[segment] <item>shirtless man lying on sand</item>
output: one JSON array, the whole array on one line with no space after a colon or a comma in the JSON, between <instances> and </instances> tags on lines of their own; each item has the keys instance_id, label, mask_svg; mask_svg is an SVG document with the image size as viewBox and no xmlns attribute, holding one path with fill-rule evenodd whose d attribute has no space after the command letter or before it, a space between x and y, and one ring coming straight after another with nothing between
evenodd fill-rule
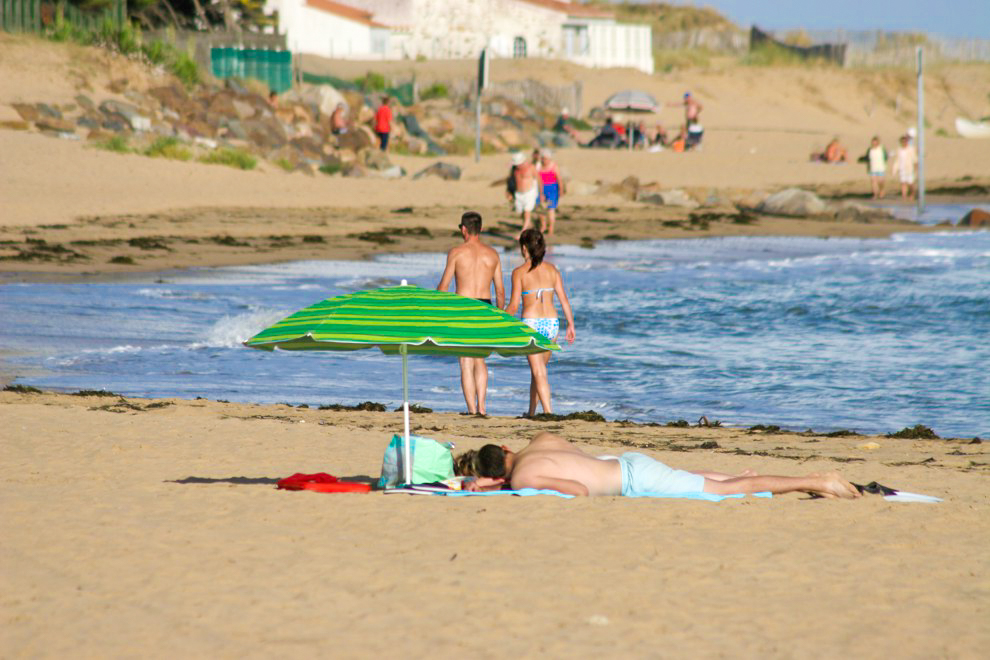
<instances>
[{"instance_id":1,"label":"shirtless man lying on sand","mask_svg":"<svg viewBox=\"0 0 990 660\"><path fill-rule=\"evenodd\" d=\"M793 492L806 492L830 498L853 498L861 496L857 489L834 472L798 477L758 475L749 472L736 476L706 471L691 472L673 469L644 454L628 452L618 457L595 457L585 453L560 436L544 432L536 435L527 446L518 452L491 444L458 456L455 462L455 471L461 476L476 476L476 480L467 482L468 490L496 490L507 482L513 490L527 488L548 489L575 496L709 493L716 495L750 494L760 492L784 493Z\"/></svg>"}]
</instances>

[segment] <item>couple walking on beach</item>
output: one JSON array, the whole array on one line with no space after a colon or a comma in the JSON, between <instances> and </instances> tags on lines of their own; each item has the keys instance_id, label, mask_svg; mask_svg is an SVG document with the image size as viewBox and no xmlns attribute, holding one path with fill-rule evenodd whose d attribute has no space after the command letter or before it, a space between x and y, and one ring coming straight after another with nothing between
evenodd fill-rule
<instances>
[{"instance_id":1,"label":"couple walking on beach","mask_svg":"<svg viewBox=\"0 0 990 660\"><path fill-rule=\"evenodd\" d=\"M494 305L515 314L522 306L522 321L554 342L559 334L559 322L554 296L559 299L567 322L565 337L570 344L575 340L574 320L560 272L551 264L544 261L546 247L542 233L532 228L524 230L518 239L524 263L512 272L510 298L506 305L500 258L495 250L481 241L482 216L471 210L462 215L459 227L464 242L449 251L445 269L437 289L448 292L451 282L455 281L456 293L492 304L492 285L495 292ZM462 358L460 362L462 388L469 413L485 415L488 373L484 358ZM527 356L531 370L531 377L528 416L535 415L538 402L546 413L553 413L547 366L551 356L549 351Z\"/></svg>"}]
</instances>

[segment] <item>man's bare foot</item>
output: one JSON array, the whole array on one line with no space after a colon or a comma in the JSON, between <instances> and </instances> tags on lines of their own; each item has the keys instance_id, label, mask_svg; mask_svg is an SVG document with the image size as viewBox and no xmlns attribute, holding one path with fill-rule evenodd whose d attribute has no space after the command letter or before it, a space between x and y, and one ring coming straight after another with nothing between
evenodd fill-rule
<instances>
[{"instance_id":1,"label":"man's bare foot","mask_svg":"<svg viewBox=\"0 0 990 660\"><path fill-rule=\"evenodd\" d=\"M861 493L850 483L844 479L836 472L830 472L819 475L815 475L821 482L820 489L816 489L814 492L825 497L835 498L852 499L861 497Z\"/></svg>"}]
</instances>

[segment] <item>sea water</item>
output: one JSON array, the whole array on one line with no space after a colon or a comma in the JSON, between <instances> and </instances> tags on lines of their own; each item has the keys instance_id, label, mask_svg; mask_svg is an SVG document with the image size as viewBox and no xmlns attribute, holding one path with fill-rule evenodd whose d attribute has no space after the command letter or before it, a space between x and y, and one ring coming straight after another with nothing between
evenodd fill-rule
<instances>
[{"instance_id":1,"label":"sea water","mask_svg":"<svg viewBox=\"0 0 990 660\"><path fill-rule=\"evenodd\" d=\"M776 424L786 428L880 433L924 423L943 436L990 436L990 231L897 234L885 239L742 237L598 243L593 249L559 245L548 257L562 270L576 318L577 341L552 357L549 367L556 413L593 409L609 418L661 423L706 418L727 425ZM443 254L384 255L370 262L318 261L160 273L121 282L0 284L0 338L5 372L18 374L17 382L54 390L104 389L130 396L205 398L245 402L307 404L381 402L398 407L402 397L400 360L373 349L350 352L263 352L242 347L241 342L295 310L336 294L409 282L434 288L444 267ZM443 412L464 410L456 358L411 356L410 395L411 401ZM527 410L530 377L526 358L490 358L489 413L516 416ZM513 252L502 255L505 277L521 259Z\"/></svg>"}]
</instances>

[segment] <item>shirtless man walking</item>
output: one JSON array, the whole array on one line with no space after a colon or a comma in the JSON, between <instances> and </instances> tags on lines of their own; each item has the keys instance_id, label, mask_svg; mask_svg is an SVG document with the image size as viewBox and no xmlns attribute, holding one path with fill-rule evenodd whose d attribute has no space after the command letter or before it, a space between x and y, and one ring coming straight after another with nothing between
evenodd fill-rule
<instances>
[{"instance_id":1,"label":"shirtless man walking","mask_svg":"<svg viewBox=\"0 0 990 660\"><path fill-rule=\"evenodd\" d=\"M544 432L536 435L527 446L518 452L490 444L475 452L470 451L457 457L455 465L459 474L479 477L475 482L468 482L471 490L495 490L508 482L515 491L524 488L548 489L576 496L601 495L626 495L708 493L718 495L748 494L760 492L784 493L793 492L806 492L830 498L855 498L860 496L859 491L835 472L798 477L745 474L738 476L706 471L691 472L674 469L644 454L629 451L618 457L595 457L585 453L560 436Z\"/></svg>"},{"instance_id":2,"label":"shirtless man walking","mask_svg":"<svg viewBox=\"0 0 990 660\"><path fill-rule=\"evenodd\" d=\"M528 162L524 154L518 152L512 155L512 173L515 183L513 200L515 211L521 214L523 224L521 232L532 227L532 213L538 203L540 195L536 180L536 172L532 163Z\"/></svg>"},{"instance_id":3,"label":"shirtless man walking","mask_svg":"<svg viewBox=\"0 0 990 660\"><path fill-rule=\"evenodd\" d=\"M480 240L482 217L478 212L468 211L462 215L459 227L464 242L448 251L446 266L437 290L447 292L452 279L456 279L456 293L492 304L491 289L493 282L495 290L495 306L501 310L505 301L500 260L495 250ZM469 413L485 415L488 374L484 358L461 357L460 362L462 388Z\"/></svg>"}]
</instances>

